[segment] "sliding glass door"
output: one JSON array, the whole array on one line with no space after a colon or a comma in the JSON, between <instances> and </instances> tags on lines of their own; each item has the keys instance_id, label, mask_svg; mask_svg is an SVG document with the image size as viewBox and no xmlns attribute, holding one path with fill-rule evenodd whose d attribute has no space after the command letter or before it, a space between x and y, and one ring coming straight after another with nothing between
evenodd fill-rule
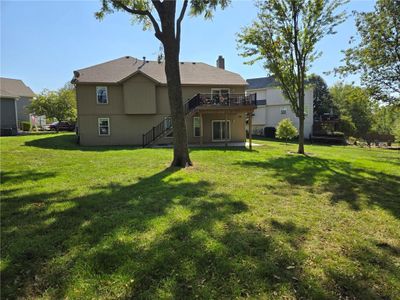
<instances>
[{"instance_id":1,"label":"sliding glass door","mask_svg":"<svg viewBox=\"0 0 400 300\"><path fill-rule=\"evenodd\" d=\"M213 120L212 123L212 141L224 141L226 136L227 141L231 139L230 131L231 133L230 126L230 122L231 121L227 120L227 126L225 126L225 121L223 120Z\"/></svg>"}]
</instances>

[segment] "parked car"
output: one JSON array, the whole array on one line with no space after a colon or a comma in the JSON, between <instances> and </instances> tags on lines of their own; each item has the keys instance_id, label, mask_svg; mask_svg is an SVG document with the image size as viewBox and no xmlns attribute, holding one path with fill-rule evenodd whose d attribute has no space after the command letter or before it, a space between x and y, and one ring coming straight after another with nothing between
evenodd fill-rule
<instances>
[{"instance_id":1,"label":"parked car","mask_svg":"<svg viewBox=\"0 0 400 300\"><path fill-rule=\"evenodd\" d=\"M55 122L50 124L49 126L49 130L54 131L74 131L75 129L75 124L71 122L62 121L60 122Z\"/></svg>"}]
</instances>

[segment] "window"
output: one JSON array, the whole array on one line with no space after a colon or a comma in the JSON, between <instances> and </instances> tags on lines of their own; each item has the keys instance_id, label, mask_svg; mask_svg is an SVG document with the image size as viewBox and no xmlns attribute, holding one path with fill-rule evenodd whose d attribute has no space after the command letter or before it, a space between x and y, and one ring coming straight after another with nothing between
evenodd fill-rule
<instances>
[{"instance_id":1,"label":"window","mask_svg":"<svg viewBox=\"0 0 400 300\"><path fill-rule=\"evenodd\" d=\"M282 115L286 115L287 113L287 109L285 108L281 108L281 113Z\"/></svg>"},{"instance_id":2,"label":"window","mask_svg":"<svg viewBox=\"0 0 400 300\"><path fill-rule=\"evenodd\" d=\"M200 117L193 117L193 136L196 137L200 137L201 135L201 122Z\"/></svg>"},{"instance_id":3,"label":"window","mask_svg":"<svg viewBox=\"0 0 400 300\"><path fill-rule=\"evenodd\" d=\"M225 121L223 120L213 120L212 123L212 140L215 141L224 141L226 136L227 141L228 139L229 141L231 137L230 134L230 120L227 120L227 126L225 126Z\"/></svg>"},{"instance_id":4,"label":"window","mask_svg":"<svg viewBox=\"0 0 400 300\"><path fill-rule=\"evenodd\" d=\"M109 136L110 134L110 123L109 118L98 118L98 132L100 136Z\"/></svg>"},{"instance_id":5,"label":"window","mask_svg":"<svg viewBox=\"0 0 400 300\"><path fill-rule=\"evenodd\" d=\"M168 138L173 138L172 119L171 117L167 117L165 118L164 119L164 128L165 130L169 130L172 129L166 136Z\"/></svg>"},{"instance_id":6,"label":"window","mask_svg":"<svg viewBox=\"0 0 400 300\"><path fill-rule=\"evenodd\" d=\"M97 104L108 104L108 98L107 87L103 86L99 86L97 87L96 88Z\"/></svg>"}]
</instances>

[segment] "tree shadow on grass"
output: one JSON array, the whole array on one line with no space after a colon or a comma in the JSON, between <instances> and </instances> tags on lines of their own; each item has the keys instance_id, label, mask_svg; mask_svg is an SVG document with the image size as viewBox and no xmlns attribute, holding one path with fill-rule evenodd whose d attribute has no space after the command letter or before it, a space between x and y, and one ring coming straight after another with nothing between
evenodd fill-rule
<instances>
[{"instance_id":1,"label":"tree shadow on grass","mask_svg":"<svg viewBox=\"0 0 400 300\"><path fill-rule=\"evenodd\" d=\"M86 151L100 152L103 151L128 150L141 149L137 146L82 146L77 143L77 139L76 135L72 134L53 134L49 135L45 135L45 137L31 140L25 142L25 146L34 147L45 149L65 150Z\"/></svg>"},{"instance_id":2,"label":"tree shadow on grass","mask_svg":"<svg viewBox=\"0 0 400 300\"><path fill-rule=\"evenodd\" d=\"M400 270L392 253L390 253L390 248L383 249L375 246L368 246L364 245L353 248L346 255L349 261L350 267L337 266L326 269L325 272L329 277L333 288L337 290L337 294L346 299L398 299L400 291Z\"/></svg>"},{"instance_id":3,"label":"tree shadow on grass","mask_svg":"<svg viewBox=\"0 0 400 300\"><path fill-rule=\"evenodd\" d=\"M329 192L331 195L330 199L333 204L340 202L346 202L353 210L359 210L363 207L377 205L391 212L396 218L400 218L400 177L395 175L386 174L369 169L354 168L350 162L331 160L314 157L293 155L271 159L264 161L244 161L237 163L245 167L255 167L273 171L275 177L292 185L302 186L309 189L312 192Z\"/></svg>"},{"instance_id":4,"label":"tree shadow on grass","mask_svg":"<svg viewBox=\"0 0 400 300\"><path fill-rule=\"evenodd\" d=\"M23 170L25 171L15 172L1 171L0 174L0 180L1 184L13 184L22 183L26 181L36 181L47 178L51 177L55 177L57 173L55 172L39 172L32 170Z\"/></svg>"},{"instance_id":5,"label":"tree shadow on grass","mask_svg":"<svg viewBox=\"0 0 400 300\"><path fill-rule=\"evenodd\" d=\"M216 193L212 184L203 180L189 180L176 174L177 169L170 168L130 185L124 185L113 183L95 188L92 193L81 196L72 196L74 191L47 192L19 196L7 195L2 199L2 258L4 262L2 269L2 298L33 298L44 297L56 299L69 298L201 298L205 299L216 298L259 297L273 293L277 295L297 295L304 298L323 297L330 294L315 281L302 272L302 265L305 255L300 248L309 230L292 223L267 220L258 226L249 222L236 222L235 217L247 213L248 207L244 202L223 193Z\"/></svg>"}]
</instances>

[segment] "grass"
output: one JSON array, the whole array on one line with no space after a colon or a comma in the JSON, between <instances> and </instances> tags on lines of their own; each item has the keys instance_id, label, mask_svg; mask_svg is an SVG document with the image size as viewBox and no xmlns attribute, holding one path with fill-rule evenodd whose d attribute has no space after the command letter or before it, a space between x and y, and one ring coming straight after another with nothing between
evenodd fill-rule
<instances>
[{"instance_id":1,"label":"grass","mask_svg":"<svg viewBox=\"0 0 400 300\"><path fill-rule=\"evenodd\" d=\"M314 155L306 157L287 154L297 148L294 144L257 140L253 152L242 149L193 149L190 154L196 166L186 169L167 168L172 156L172 149L142 149L126 147L78 147L72 134L52 134L1 138L1 298L70 299L113 299L117 298L160 299L304 298L311 299L400 299L400 155L398 151L335 146L307 145L306 150Z\"/></svg>"}]
</instances>

